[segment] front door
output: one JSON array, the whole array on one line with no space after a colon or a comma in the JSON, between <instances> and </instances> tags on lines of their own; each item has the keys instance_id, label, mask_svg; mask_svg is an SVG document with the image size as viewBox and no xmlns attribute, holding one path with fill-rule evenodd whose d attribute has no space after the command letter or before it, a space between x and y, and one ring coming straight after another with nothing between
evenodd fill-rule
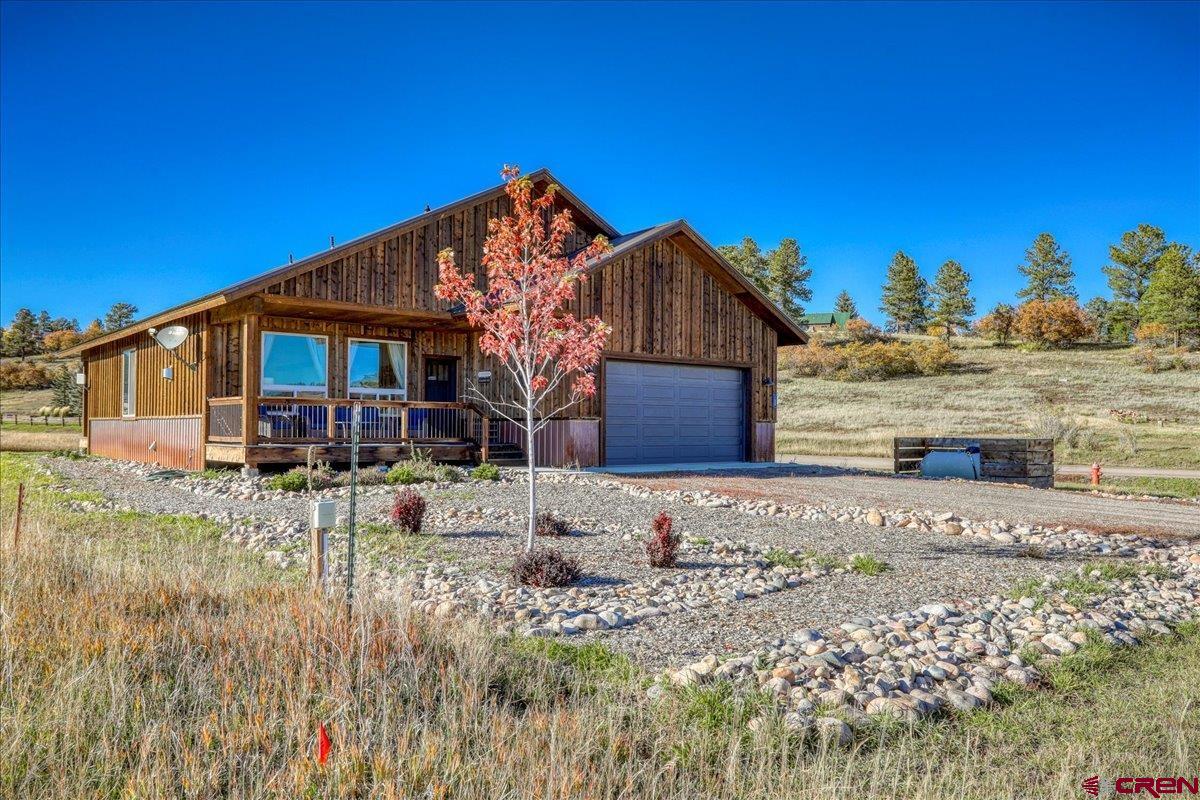
<instances>
[{"instance_id":1,"label":"front door","mask_svg":"<svg viewBox=\"0 0 1200 800\"><path fill-rule=\"evenodd\" d=\"M424 361L425 365L425 400L432 402L453 402L458 399L457 394L456 376L457 370L457 359L440 357L426 357Z\"/></svg>"}]
</instances>

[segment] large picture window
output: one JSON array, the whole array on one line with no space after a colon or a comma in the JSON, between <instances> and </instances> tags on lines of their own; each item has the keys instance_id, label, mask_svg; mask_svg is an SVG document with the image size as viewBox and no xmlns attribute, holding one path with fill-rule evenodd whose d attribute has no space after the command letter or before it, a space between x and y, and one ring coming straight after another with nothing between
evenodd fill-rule
<instances>
[{"instance_id":1,"label":"large picture window","mask_svg":"<svg viewBox=\"0 0 1200 800\"><path fill-rule=\"evenodd\" d=\"M263 396L276 397L328 397L327 357L328 345L327 337L323 336L283 333L263 332L262 337L262 356L261 388Z\"/></svg>"},{"instance_id":2,"label":"large picture window","mask_svg":"<svg viewBox=\"0 0 1200 800\"><path fill-rule=\"evenodd\" d=\"M356 339L351 339L349 343L347 380L349 398L383 400L407 400L406 376L407 372L407 345L402 342Z\"/></svg>"},{"instance_id":3,"label":"large picture window","mask_svg":"<svg viewBox=\"0 0 1200 800\"><path fill-rule=\"evenodd\" d=\"M121 400L121 412L123 417L134 417L136 413L136 349L132 348L122 351Z\"/></svg>"}]
</instances>

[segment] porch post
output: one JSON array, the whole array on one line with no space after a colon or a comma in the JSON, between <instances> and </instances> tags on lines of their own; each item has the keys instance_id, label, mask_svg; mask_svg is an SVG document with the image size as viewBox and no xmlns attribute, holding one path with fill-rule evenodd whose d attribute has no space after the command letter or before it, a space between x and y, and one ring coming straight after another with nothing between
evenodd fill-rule
<instances>
[{"instance_id":1,"label":"porch post","mask_svg":"<svg viewBox=\"0 0 1200 800\"><path fill-rule=\"evenodd\" d=\"M261 347L258 315L253 313L244 316L242 326L242 363L241 378L243 398L242 433L243 445L249 447L257 443L258 433L258 397L260 393L260 357Z\"/></svg>"}]
</instances>

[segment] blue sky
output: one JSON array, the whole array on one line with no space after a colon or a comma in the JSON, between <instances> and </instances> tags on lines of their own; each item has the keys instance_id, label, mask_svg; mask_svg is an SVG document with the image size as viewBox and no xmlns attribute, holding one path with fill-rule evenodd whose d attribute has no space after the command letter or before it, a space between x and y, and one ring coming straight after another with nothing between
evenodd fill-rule
<instances>
[{"instance_id":1,"label":"blue sky","mask_svg":"<svg viewBox=\"0 0 1200 800\"><path fill-rule=\"evenodd\" d=\"M1172 239L1200 244L1200 4L671 4L357 5L5 4L0 22L0 314L6 322L22 304L87 321L122 299L150 313L326 247L330 234L342 241L492 185L503 162L548 167L619 229L629 231L683 216L716 245L751 235L766 245L794 235L814 269L812 310L827 310L843 287L874 320L886 264L898 248L912 255L929 278L947 257L969 269L981 310L1015 293L1023 251L1039 231L1050 230L1073 256L1082 298L1108 293L1100 272L1110 243L1141 221L1161 225Z\"/></svg>"}]
</instances>

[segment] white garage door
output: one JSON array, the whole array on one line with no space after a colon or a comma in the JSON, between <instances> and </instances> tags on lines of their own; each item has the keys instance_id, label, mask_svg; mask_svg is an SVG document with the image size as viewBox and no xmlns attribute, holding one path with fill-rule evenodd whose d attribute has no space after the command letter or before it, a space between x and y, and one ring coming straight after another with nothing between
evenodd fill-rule
<instances>
[{"instance_id":1,"label":"white garage door","mask_svg":"<svg viewBox=\"0 0 1200 800\"><path fill-rule=\"evenodd\" d=\"M648 362L608 361L605 368L605 444L607 465L616 465L697 462L741 461L745 459L745 427L743 370L736 369Z\"/></svg>"}]
</instances>

